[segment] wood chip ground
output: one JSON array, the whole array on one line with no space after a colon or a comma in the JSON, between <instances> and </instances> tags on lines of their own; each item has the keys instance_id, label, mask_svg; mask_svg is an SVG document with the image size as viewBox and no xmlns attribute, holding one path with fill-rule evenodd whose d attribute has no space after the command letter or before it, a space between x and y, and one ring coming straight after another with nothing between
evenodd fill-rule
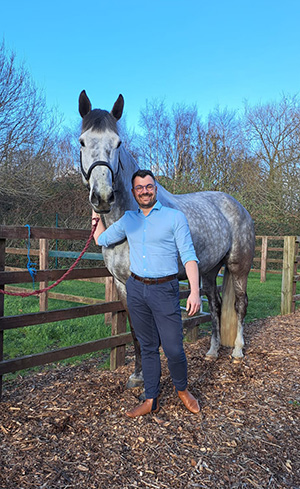
<instances>
[{"instance_id":1,"label":"wood chip ground","mask_svg":"<svg viewBox=\"0 0 300 489\"><path fill-rule=\"evenodd\" d=\"M239 363L232 363L229 349L222 349L216 362L205 362L205 355L209 345L209 337L203 337L194 344L185 344L189 368L189 388L201 401L201 414L193 415L186 410L173 392L163 354L161 409L157 415L150 415L134 420L125 417L125 411L137 404L141 389L126 390L126 382L133 369L133 352L130 348L127 355L127 365L113 372L102 371L98 361L90 360L76 366L60 366L5 383L0 415L1 468L0 473L0 485L1 489L145 488L163 489L200 488L219 488L300 489L300 484L300 310L296 314L257 321L245 327L245 358Z\"/></svg>"}]
</instances>

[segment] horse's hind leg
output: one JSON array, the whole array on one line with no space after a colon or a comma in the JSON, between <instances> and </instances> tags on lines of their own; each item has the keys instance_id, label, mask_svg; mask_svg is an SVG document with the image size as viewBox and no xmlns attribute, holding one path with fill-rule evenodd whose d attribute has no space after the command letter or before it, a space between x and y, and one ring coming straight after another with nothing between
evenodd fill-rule
<instances>
[{"instance_id":1,"label":"horse's hind leg","mask_svg":"<svg viewBox=\"0 0 300 489\"><path fill-rule=\"evenodd\" d=\"M206 355L206 359L209 360L217 358L220 345L220 327L221 307L222 303L220 295L217 288L216 279L218 272L220 267L218 266L217 268L211 271L207 274L202 276L202 286L204 294L207 296L211 317L212 330L211 343L210 348Z\"/></svg>"},{"instance_id":2,"label":"horse's hind leg","mask_svg":"<svg viewBox=\"0 0 300 489\"><path fill-rule=\"evenodd\" d=\"M243 338L244 320L247 310L248 302L248 297L246 291L247 285L247 281L248 273L241 276L231 272L235 294L235 308L237 315L238 320L237 323L237 332L233 350L232 355L233 359L238 359L243 358L243 354L244 340Z\"/></svg>"}]
</instances>

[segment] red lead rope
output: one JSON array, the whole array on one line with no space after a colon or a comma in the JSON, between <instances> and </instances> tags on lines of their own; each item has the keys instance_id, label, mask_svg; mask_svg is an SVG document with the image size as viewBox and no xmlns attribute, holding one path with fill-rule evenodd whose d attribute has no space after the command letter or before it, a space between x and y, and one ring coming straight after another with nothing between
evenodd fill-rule
<instances>
[{"instance_id":1,"label":"red lead rope","mask_svg":"<svg viewBox=\"0 0 300 489\"><path fill-rule=\"evenodd\" d=\"M98 223L99 222L99 218L93 218L93 221L92 230L87 242L84 248L76 260L71 266L62 276L62 277L55 282L51 285L45 288L26 293L20 293L8 292L1 289L0 288L0 293L7 295L14 296L27 297L35 295L38 295L51 289L55 287L65 279L76 266L88 248L93 237Z\"/></svg>"}]
</instances>

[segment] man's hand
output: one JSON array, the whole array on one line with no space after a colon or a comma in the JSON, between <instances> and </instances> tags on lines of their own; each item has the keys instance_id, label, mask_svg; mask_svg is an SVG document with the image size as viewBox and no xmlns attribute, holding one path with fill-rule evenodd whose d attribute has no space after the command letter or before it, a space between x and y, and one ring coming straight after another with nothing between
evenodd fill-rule
<instances>
[{"instance_id":1,"label":"man's hand","mask_svg":"<svg viewBox=\"0 0 300 489\"><path fill-rule=\"evenodd\" d=\"M92 211L92 226L97 222L96 219L98 220L99 219L97 226L95 230L94 237L95 244L98 245L98 239L101 233L105 231L105 227L104 226L100 215L98 214L93 210Z\"/></svg>"},{"instance_id":2,"label":"man's hand","mask_svg":"<svg viewBox=\"0 0 300 489\"><path fill-rule=\"evenodd\" d=\"M201 302L200 300L199 293L193 293L191 292L187 300L186 309L187 312L189 316L191 316L195 314L200 310L200 306Z\"/></svg>"}]
</instances>

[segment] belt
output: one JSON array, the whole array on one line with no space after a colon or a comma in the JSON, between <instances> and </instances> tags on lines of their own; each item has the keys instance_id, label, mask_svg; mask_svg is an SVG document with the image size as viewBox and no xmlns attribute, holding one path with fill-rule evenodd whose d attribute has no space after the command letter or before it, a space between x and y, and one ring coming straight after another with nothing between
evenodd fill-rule
<instances>
[{"instance_id":1,"label":"belt","mask_svg":"<svg viewBox=\"0 0 300 489\"><path fill-rule=\"evenodd\" d=\"M143 282L143 283L148 285L165 283L166 282L173 280L177 278L177 274L175 274L163 277L155 278L147 278L141 277L133 273L131 273L131 276L136 280Z\"/></svg>"}]
</instances>

